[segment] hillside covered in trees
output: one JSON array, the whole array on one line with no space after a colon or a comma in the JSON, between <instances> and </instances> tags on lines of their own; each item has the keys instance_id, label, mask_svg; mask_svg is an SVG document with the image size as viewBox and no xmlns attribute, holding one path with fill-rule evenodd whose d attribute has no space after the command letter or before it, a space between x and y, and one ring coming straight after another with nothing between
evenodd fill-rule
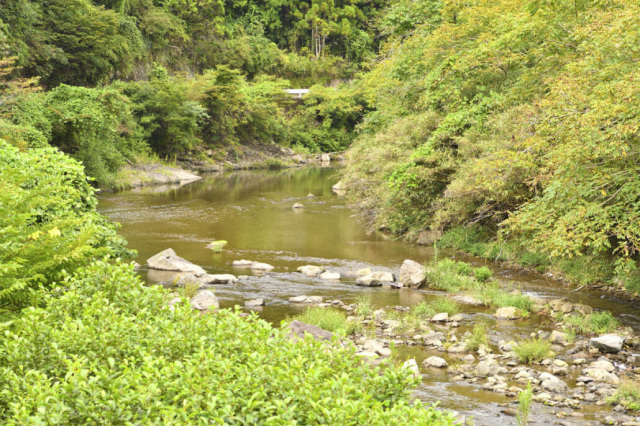
<instances>
[{"instance_id":1,"label":"hillside covered in trees","mask_svg":"<svg viewBox=\"0 0 640 426\"><path fill-rule=\"evenodd\" d=\"M0 53L4 58L0 64L4 89L0 105L0 136L23 148L54 145L82 162L101 187L117 187L117 170L127 162L134 163L151 155L167 158L207 158L202 152L214 150L219 157L245 143L273 143L306 152L344 150L353 139L353 130L367 108L359 93L350 88L339 91L327 87L328 83L350 80L374 58L380 42L374 27L385 3L358 0L344 1L283 2L278 0L260 2L208 0L129 0L107 1L75 0L10 0L0 2ZM282 90L286 88L314 86L313 93L302 106L295 104Z\"/></svg>"}]
</instances>

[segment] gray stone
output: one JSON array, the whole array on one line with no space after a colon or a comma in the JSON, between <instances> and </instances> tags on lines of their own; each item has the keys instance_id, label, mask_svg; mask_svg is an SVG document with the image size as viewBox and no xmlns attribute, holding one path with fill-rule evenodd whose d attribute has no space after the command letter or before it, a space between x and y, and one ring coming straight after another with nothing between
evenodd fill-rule
<instances>
[{"instance_id":1,"label":"gray stone","mask_svg":"<svg viewBox=\"0 0 640 426\"><path fill-rule=\"evenodd\" d=\"M305 339L305 335L311 335L315 340L330 341L333 336L331 332L324 330L314 325L308 324L298 321L292 321L289 325L289 329L290 329L294 338L299 339Z\"/></svg>"},{"instance_id":2,"label":"gray stone","mask_svg":"<svg viewBox=\"0 0 640 426\"><path fill-rule=\"evenodd\" d=\"M374 279L379 281L383 283L390 282L394 282L396 278L395 277L393 273L381 271L377 271L370 274Z\"/></svg>"},{"instance_id":3,"label":"gray stone","mask_svg":"<svg viewBox=\"0 0 640 426\"><path fill-rule=\"evenodd\" d=\"M308 297L309 296L298 296L289 298L288 301L291 303L305 303Z\"/></svg>"},{"instance_id":4,"label":"gray stone","mask_svg":"<svg viewBox=\"0 0 640 426\"><path fill-rule=\"evenodd\" d=\"M613 373L607 371L603 369L587 369L583 371L589 377L593 378L597 382L602 382L617 385L620 383L619 377Z\"/></svg>"},{"instance_id":5,"label":"gray stone","mask_svg":"<svg viewBox=\"0 0 640 426\"><path fill-rule=\"evenodd\" d=\"M444 322L448 321L449 317L448 313L444 312L445 313L439 313L433 316L431 319L432 322Z\"/></svg>"},{"instance_id":6,"label":"gray stone","mask_svg":"<svg viewBox=\"0 0 640 426\"><path fill-rule=\"evenodd\" d=\"M614 334L607 334L595 338L591 338L590 341L591 346L598 348L600 351L608 353L618 353L622 348L624 342L624 338L618 335Z\"/></svg>"},{"instance_id":7,"label":"gray stone","mask_svg":"<svg viewBox=\"0 0 640 426\"><path fill-rule=\"evenodd\" d=\"M431 356L423 361L423 365L427 367L434 368L446 368L448 365L446 361L442 358L435 356Z\"/></svg>"},{"instance_id":8,"label":"gray stone","mask_svg":"<svg viewBox=\"0 0 640 426\"><path fill-rule=\"evenodd\" d=\"M518 319L522 317L522 311L515 307L504 307L498 309L494 315L497 319L506 320L513 320Z\"/></svg>"},{"instance_id":9,"label":"gray stone","mask_svg":"<svg viewBox=\"0 0 640 426\"><path fill-rule=\"evenodd\" d=\"M249 260L243 260L245 259L241 260L236 260L232 262L232 266L235 267L242 267L249 268L251 267L253 262Z\"/></svg>"},{"instance_id":10,"label":"gray stone","mask_svg":"<svg viewBox=\"0 0 640 426\"><path fill-rule=\"evenodd\" d=\"M200 289L205 283L203 277L206 275L198 276L192 273L184 273L176 276L176 279L174 280L174 284L180 287L185 287L190 284L197 285Z\"/></svg>"},{"instance_id":11,"label":"gray stone","mask_svg":"<svg viewBox=\"0 0 640 426\"><path fill-rule=\"evenodd\" d=\"M202 275L206 273L204 269L178 256L173 249L169 248L155 255L146 261L151 269L182 272L190 272L198 275Z\"/></svg>"},{"instance_id":12,"label":"gray stone","mask_svg":"<svg viewBox=\"0 0 640 426\"><path fill-rule=\"evenodd\" d=\"M193 308L197 310L205 311L211 309L215 309L219 308L219 303L216 297L210 290L205 290L200 292L193 297L190 302Z\"/></svg>"},{"instance_id":13,"label":"gray stone","mask_svg":"<svg viewBox=\"0 0 640 426\"><path fill-rule=\"evenodd\" d=\"M399 283L406 287L413 287L417 288L421 286L425 283L426 279L426 270L425 266L419 263L412 260L405 260L400 270Z\"/></svg>"},{"instance_id":14,"label":"gray stone","mask_svg":"<svg viewBox=\"0 0 640 426\"><path fill-rule=\"evenodd\" d=\"M567 334L556 330L553 330L550 336L550 341L555 344L563 345L564 346L568 345L568 338Z\"/></svg>"},{"instance_id":15,"label":"gray stone","mask_svg":"<svg viewBox=\"0 0 640 426\"><path fill-rule=\"evenodd\" d=\"M365 275L367 276L360 277L356 279L356 286L371 287L378 287L382 286L382 282L378 279L374 278L373 275Z\"/></svg>"},{"instance_id":16,"label":"gray stone","mask_svg":"<svg viewBox=\"0 0 640 426\"><path fill-rule=\"evenodd\" d=\"M539 379L541 382L541 387L546 390L551 392L560 393L566 391L568 388L567 384L563 381L555 376L549 373L544 372L540 375Z\"/></svg>"},{"instance_id":17,"label":"gray stone","mask_svg":"<svg viewBox=\"0 0 640 426\"><path fill-rule=\"evenodd\" d=\"M273 266L266 263L254 262L252 262L251 267L252 270L263 271L269 271L274 269L274 267Z\"/></svg>"},{"instance_id":18,"label":"gray stone","mask_svg":"<svg viewBox=\"0 0 640 426\"><path fill-rule=\"evenodd\" d=\"M321 303L323 302L323 298L320 296L309 296L305 301L305 303L316 304Z\"/></svg>"},{"instance_id":19,"label":"gray stone","mask_svg":"<svg viewBox=\"0 0 640 426\"><path fill-rule=\"evenodd\" d=\"M490 358L479 362L476 368L476 375L483 377L491 375L499 374L501 367L495 359Z\"/></svg>"},{"instance_id":20,"label":"gray stone","mask_svg":"<svg viewBox=\"0 0 640 426\"><path fill-rule=\"evenodd\" d=\"M309 277L314 277L319 275L325 271L323 267L311 265L306 265L297 268L297 271Z\"/></svg>"},{"instance_id":21,"label":"gray stone","mask_svg":"<svg viewBox=\"0 0 640 426\"><path fill-rule=\"evenodd\" d=\"M245 307L249 308L254 307L258 307L265 306L265 301L262 299L257 299L253 300L247 301L245 303Z\"/></svg>"}]
</instances>

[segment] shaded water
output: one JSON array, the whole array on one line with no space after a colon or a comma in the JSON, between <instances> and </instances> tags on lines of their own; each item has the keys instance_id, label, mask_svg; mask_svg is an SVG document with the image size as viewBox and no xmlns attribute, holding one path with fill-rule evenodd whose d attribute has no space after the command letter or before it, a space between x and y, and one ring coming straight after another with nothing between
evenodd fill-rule
<instances>
[{"instance_id":1,"label":"shaded water","mask_svg":"<svg viewBox=\"0 0 640 426\"><path fill-rule=\"evenodd\" d=\"M321 265L331 271L346 272L368 267L397 273L405 258L427 263L433 254L432 248L406 244L378 232L368 233L358 224L345 200L332 193L331 186L337 182L338 170L331 168L306 168L278 171L249 171L210 175L201 181L177 188L151 187L100 196L100 211L123 225L121 232L139 254L138 262L144 264L147 258L167 248L173 248L178 255L207 269L209 273L229 273L248 276L237 285L218 285L215 292L223 308L243 304L247 300L262 298L268 303L260 312L261 317L276 324L288 316L296 314L301 308L286 303L289 297L301 295L318 295L330 300L337 299L349 304L364 295L370 298L374 307L401 305L410 306L438 296L438 292L356 287L353 279L330 282L294 273L297 267L307 264ZM513 418L502 416L498 404L513 400L470 384L455 382L445 372L425 371L425 379L416 396L427 401L442 401L441 406L473 415L478 424L487 424L499 417L505 424L515 423ZM492 263L457 255L475 265L487 264L496 275L529 293L545 296L563 297L599 308L612 310L628 325L639 327L636 306L587 291L571 292L560 283L540 275L517 274ZM502 323L499 330L513 337L541 329L549 329L549 325L532 322ZM233 268L231 262L238 259L266 262L275 266L274 273L253 276L249 270ZM149 284L172 282L173 274L141 269L140 273ZM433 354L421 347L400 347L400 356L416 358L418 362ZM204 247L213 240L227 240L228 244L222 253L214 253ZM480 309L480 313L467 320L474 322L480 320L495 326L495 319ZM538 420L546 422L556 418L545 416L553 409L539 407ZM293 203L303 203L304 209L292 209ZM489 337L496 343L501 337L496 334ZM463 322L459 335L470 325Z\"/></svg>"}]
</instances>

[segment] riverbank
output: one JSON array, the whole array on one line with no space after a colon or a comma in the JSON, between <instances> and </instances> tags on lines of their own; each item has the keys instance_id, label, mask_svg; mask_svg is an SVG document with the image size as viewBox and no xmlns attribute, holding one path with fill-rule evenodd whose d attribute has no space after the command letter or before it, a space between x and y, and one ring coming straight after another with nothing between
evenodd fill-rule
<instances>
[{"instance_id":1,"label":"riverbank","mask_svg":"<svg viewBox=\"0 0 640 426\"><path fill-rule=\"evenodd\" d=\"M121 168L114 183L108 188L102 190L123 190L148 186L173 185L184 185L201 179L201 174L244 170L257 170L266 169L273 170L314 165L327 166L344 161L343 152L325 153L300 153L288 148L270 144L253 144L235 147L234 149L206 150L195 156L177 158L173 165L165 164L161 162L142 162L138 164L130 164Z\"/></svg>"}]
</instances>

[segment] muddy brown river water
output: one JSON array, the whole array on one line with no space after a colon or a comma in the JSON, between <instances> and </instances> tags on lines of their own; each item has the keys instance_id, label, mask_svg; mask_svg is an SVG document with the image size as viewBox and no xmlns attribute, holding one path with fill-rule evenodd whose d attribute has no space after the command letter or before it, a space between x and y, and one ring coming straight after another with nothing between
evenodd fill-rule
<instances>
[{"instance_id":1,"label":"muddy brown river water","mask_svg":"<svg viewBox=\"0 0 640 426\"><path fill-rule=\"evenodd\" d=\"M443 293L425 290L395 290L386 287L372 288L356 287L354 279L344 279L339 282L325 281L295 273L297 267L308 264L320 265L332 271L345 272L368 267L397 274L405 258L427 263L433 255L433 248L408 244L378 232L369 233L359 224L345 199L332 193L331 187L338 181L339 170L332 168L310 167L277 171L247 171L208 175L203 180L180 187L151 187L100 195L99 210L122 225L121 232L139 254L138 262L144 264L147 258L167 248L172 248L182 257L205 268L210 273L250 274L240 285L217 285L215 291L222 307L244 306L244 301L261 298L268 304L258 313L262 318L277 325L284 319L299 312L301 308L286 302L291 296L312 295L352 303L364 295L371 299L373 307L409 306L438 297ZM472 416L476 424L516 424L515 418L501 413L506 408L517 408L513 398L480 389L480 385L454 381L446 371L427 371L423 370L423 381L415 396L429 402L440 401L440 407ZM548 276L515 272L493 263L452 253L439 254L470 262L473 266L488 265L496 277L528 294L545 297L560 297L611 311L626 325L639 329L640 323L637 306L603 293L582 290L575 292ZM551 330L551 323L537 318L526 321L496 323L491 315L493 311L482 308L469 308L464 313L465 318L456 334L461 335L477 321L487 323L492 346L501 340L514 340L539 330ZM534 404L532 417L535 424L551 424L565 422L580 424L602 418L611 411L605 407L585 406L580 411L585 417L560 419L554 415L560 411L574 411ZM275 265L274 272L261 276L233 268L231 262L238 259L247 259ZM428 350L421 346L398 346L400 359L415 358L419 363L428 356L437 355L455 363L455 358ZM172 275L142 268L139 273L150 284L166 284L172 280ZM214 253L204 247L213 240L225 240L229 243L221 253ZM293 203L301 203L305 208L293 209Z\"/></svg>"}]
</instances>

